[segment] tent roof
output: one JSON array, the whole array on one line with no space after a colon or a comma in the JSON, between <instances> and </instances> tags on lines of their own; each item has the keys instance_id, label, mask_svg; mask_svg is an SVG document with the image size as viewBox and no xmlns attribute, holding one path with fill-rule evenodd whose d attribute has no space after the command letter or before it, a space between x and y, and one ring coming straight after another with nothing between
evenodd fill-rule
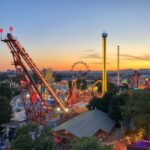
<instances>
[{"instance_id":1,"label":"tent roof","mask_svg":"<svg viewBox=\"0 0 150 150\"><path fill-rule=\"evenodd\" d=\"M79 138L81 138L87 136L93 136L97 131L101 130L107 133L108 133L112 130L115 125L115 122L105 113L101 111L97 110L93 110L91 111L85 112L69 120L54 128L53 127L53 131L56 131L65 130L69 132Z\"/></svg>"}]
</instances>

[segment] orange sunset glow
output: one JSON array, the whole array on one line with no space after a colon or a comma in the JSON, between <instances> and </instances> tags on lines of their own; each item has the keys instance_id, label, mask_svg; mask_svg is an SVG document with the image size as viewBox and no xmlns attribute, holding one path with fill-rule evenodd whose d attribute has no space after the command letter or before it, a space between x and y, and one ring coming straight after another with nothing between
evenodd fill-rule
<instances>
[{"instance_id":1,"label":"orange sunset glow","mask_svg":"<svg viewBox=\"0 0 150 150\"><path fill-rule=\"evenodd\" d=\"M30 55L39 67L42 68L46 66L51 67L55 70L70 70L72 64L77 61L83 61L87 63L91 70L102 70L102 39L101 34L105 29L108 33L107 42L107 70L116 70L117 64L117 45L120 45L120 69L132 69L149 68L150 62L150 41L149 43L150 35L149 24L150 10L147 8L148 4L140 2L127 4L124 2L119 2L114 5L113 3L105 3L96 1L96 3L76 3L73 5L70 3L60 5L59 4L57 10L51 6L56 6L55 2L48 6L48 2L45 3L39 2L35 5L43 5L43 12L37 7L32 7L33 3L29 5L28 2L20 3L22 2L17 3L17 9L13 9L14 3L10 2L3 2L3 10L0 15L0 26L4 31L2 36L5 37L10 25L13 26L13 35L20 39L20 41ZM11 64L12 59L9 51L5 44L1 42L0 47L0 61L1 59L0 70L12 69L14 68ZM10 8L8 12L5 11L5 7L6 9L9 3ZM104 5L108 8L106 13L105 13ZM25 8L25 6L29 7L27 12ZM78 66L78 69L82 69L82 66ZM36 14L32 13L33 9ZM23 16L24 20L21 20Z\"/></svg>"}]
</instances>

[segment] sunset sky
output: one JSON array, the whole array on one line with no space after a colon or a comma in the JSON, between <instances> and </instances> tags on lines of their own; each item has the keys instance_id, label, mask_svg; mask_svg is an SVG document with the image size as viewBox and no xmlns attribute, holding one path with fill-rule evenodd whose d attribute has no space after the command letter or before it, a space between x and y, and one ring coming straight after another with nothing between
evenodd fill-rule
<instances>
[{"instance_id":1,"label":"sunset sky","mask_svg":"<svg viewBox=\"0 0 150 150\"><path fill-rule=\"evenodd\" d=\"M3 37L7 34L9 26L13 26L14 30L13 33L19 40L33 59L39 68L46 67L51 67L55 70L69 70L74 62L79 61L84 61L90 66L91 70L101 70L102 66L101 62L102 50L102 41L101 34L104 30L108 33L107 42L107 68L110 70L116 70L116 59L117 45L120 45L121 60L120 63L121 69L129 69L150 68L150 0L0 0L0 28L4 29ZM11 65L12 57L5 43L0 42L0 70L11 69L15 68Z\"/></svg>"}]
</instances>

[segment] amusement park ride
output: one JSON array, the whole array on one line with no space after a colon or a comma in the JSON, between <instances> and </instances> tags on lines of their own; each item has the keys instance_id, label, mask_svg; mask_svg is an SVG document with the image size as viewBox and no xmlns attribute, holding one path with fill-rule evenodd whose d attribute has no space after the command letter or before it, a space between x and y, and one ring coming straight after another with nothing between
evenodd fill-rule
<instances>
[{"instance_id":1,"label":"amusement park ride","mask_svg":"<svg viewBox=\"0 0 150 150\"><path fill-rule=\"evenodd\" d=\"M12 55L13 59L13 64L15 67L18 80L24 105L26 115L28 120L32 120L37 122L41 124L47 124L52 121L55 120L64 114L69 112L70 111L70 106L78 102L79 101L78 97L80 96L76 93L76 86L75 79L72 83L72 87L69 91L68 95L67 102L63 101L59 96L57 92L54 89L51 83L49 83L46 79L45 74L42 74L41 72L33 61L28 54L25 49L20 43L17 38L16 38L11 34L12 30L12 28L11 27L10 31L4 39L1 38L1 41L5 42L7 45ZM46 101L43 94L41 91L42 86L50 96L53 101L49 102ZM77 62L72 66L72 70L76 65L81 63L82 64L86 67L88 72L90 72L89 67L86 63L82 62ZM35 80L32 75L36 76ZM1 34L3 31L0 30Z\"/></svg>"},{"instance_id":2,"label":"amusement park ride","mask_svg":"<svg viewBox=\"0 0 150 150\"><path fill-rule=\"evenodd\" d=\"M71 71L73 72L75 67L78 65L82 64L85 67L86 71L84 71L84 73L80 70L78 75L75 75L72 80L71 87L68 92L68 104L71 105L72 105L78 102L82 99L84 99L85 102L88 99L89 102L89 98L90 98L85 91L86 90L81 90L84 83L85 85L86 83L87 78L90 73L90 71L89 67L85 62L81 61L78 61L74 63L71 67Z\"/></svg>"},{"instance_id":3,"label":"amusement park ride","mask_svg":"<svg viewBox=\"0 0 150 150\"><path fill-rule=\"evenodd\" d=\"M61 99L58 94L54 89L52 84L47 81L45 75L47 74L42 74L25 49L20 43L17 38L14 37L11 33L13 30L12 26L9 29L10 33L8 33L6 37L7 38L2 39L2 34L3 30L1 29L0 28L1 37L1 41L5 42L7 45L12 55L13 59L13 64L15 67L18 80L24 105L26 115L28 120L33 120L41 124L47 124L53 120L54 120L59 116L60 118L60 114L68 113L70 111L69 107L75 104L81 100L79 99L83 99L89 101L93 95L88 92L82 91L82 94L78 88L77 90L77 79L72 80L72 87L69 89L68 87L68 93L67 102L66 102L62 100ZM74 67L79 64L80 64L84 65L87 70L86 76L79 78L81 81L81 85L82 83L82 79L86 79L87 74L91 73L88 65L82 61L78 61L72 65L71 71L73 71ZM53 100L53 102L47 102L45 99L41 89L43 86L46 91L49 94ZM104 66L105 74L103 74L103 78L105 79L105 84L103 84L104 89L103 92L107 92L106 79L106 66ZM106 39L105 34L103 40L104 47L106 46ZM92 85L92 92L90 93L93 93L93 87L93 86L97 84ZM32 75L32 74L37 77L34 79ZM106 57L106 52L104 52L104 56ZM101 80L100 83L104 83ZM103 50L106 51L106 48ZM58 112L59 110L59 114L58 116Z\"/></svg>"},{"instance_id":4,"label":"amusement park ride","mask_svg":"<svg viewBox=\"0 0 150 150\"><path fill-rule=\"evenodd\" d=\"M5 39L2 39L2 33L3 31L4 30L0 29L1 37L1 41L5 42L7 45L12 55L13 59L13 64L15 67L18 80L24 105L26 115L28 120L36 121L37 122L41 124L48 124L54 120L61 118L62 115L67 113L71 111L73 111L72 106L77 104L81 99L84 104L88 103L90 99L94 96L96 96L94 93L94 88L98 83L102 84L102 89L101 96L107 92L107 83L106 60L106 41L107 33L103 33L102 35L103 41L102 39L103 49L103 55L102 80L98 80L85 90L82 90L78 87L77 89L77 83L79 79L80 81L80 85L81 87L83 81L85 81L88 74L90 74L90 70L88 65L85 62L81 61L76 62L72 65L71 70L73 72L76 65L81 64L86 67L86 75L84 72L84 76L80 71L81 76L75 77L71 82L72 85L69 89L68 84L65 80L61 83L66 85L68 91L66 101L62 100L59 95L59 94L53 87L52 81L48 82L46 78L50 78L52 77L47 74L46 73L46 69L44 73L45 74L42 74L25 49L20 43L17 38L14 37L11 33L13 29L12 26L10 29L9 27L10 33L8 33ZM41 92L43 87L46 92L50 95L53 100L48 102L44 97L44 94ZM139 78L138 74L133 75L135 80L134 80L138 87L138 78ZM147 81L147 85L150 89L150 81ZM34 79L32 75L33 73L36 78L35 77Z\"/></svg>"},{"instance_id":5,"label":"amusement park ride","mask_svg":"<svg viewBox=\"0 0 150 150\"><path fill-rule=\"evenodd\" d=\"M32 120L34 120L41 123L48 123L44 120L50 121L49 120L53 118L55 110L56 107L60 107L63 113L67 113L68 109L63 102L54 91L50 84L48 84L48 83L43 76L38 68L33 61L29 56L29 55L16 38L14 38L12 34L8 33L6 38L2 40L2 41L6 43L13 57L13 61L14 61L13 65L15 66L18 79L24 104L25 111L26 113L27 119ZM29 69L31 69L33 73L44 87L47 91L52 97L55 101L56 103L52 105L48 105L44 99L39 89L36 81L34 80L29 71ZM29 93L28 95L25 93Z\"/></svg>"}]
</instances>

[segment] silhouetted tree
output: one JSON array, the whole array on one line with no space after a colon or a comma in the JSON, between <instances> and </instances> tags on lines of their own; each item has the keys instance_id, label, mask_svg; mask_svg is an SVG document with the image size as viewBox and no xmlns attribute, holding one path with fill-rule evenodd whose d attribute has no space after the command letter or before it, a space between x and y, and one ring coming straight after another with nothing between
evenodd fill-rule
<instances>
[{"instance_id":1,"label":"silhouetted tree","mask_svg":"<svg viewBox=\"0 0 150 150\"><path fill-rule=\"evenodd\" d=\"M26 149L33 150L31 149L38 150L54 150L56 149L55 145L52 140L53 137L52 136L51 129L48 127L43 127L43 129L39 129L39 126L35 123L29 123L25 125L24 125L17 130L16 137L12 143L12 150L28 150Z\"/></svg>"},{"instance_id":2,"label":"silhouetted tree","mask_svg":"<svg viewBox=\"0 0 150 150\"><path fill-rule=\"evenodd\" d=\"M10 98L12 96L12 92L10 86L9 86L5 84L2 85L1 83L0 88L0 95L5 97Z\"/></svg>"},{"instance_id":3,"label":"silhouetted tree","mask_svg":"<svg viewBox=\"0 0 150 150\"><path fill-rule=\"evenodd\" d=\"M144 128L144 134L148 136L150 136L150 91L148 90L138 90L136 91L131 91L131 92L126 100L126 102L124 106L122 108L122 113L124 117L128 118L129 121L130 119L132 126L132 130L135 131L142 128L143 130Z\"/></svg>"},{"instance_id":4,"label":"silhouetted tree","mask_svg":"<svg viewBox=\"0 0 150 150\"><path fill-rule=\"evenodd\" d=\"M111 99L111 95L110 94L106 94L101 98L93 97L92 99L87 106L88 108L92 110L95 109L95 108L100 110L106 113L108 113L110 103Z\"/></svg>"},{"instance_id":5,"label":"silhouetted tree","mask_svg":"<svg viewBox=\"0 0 150 150\"><path fill-rule=\"evenodd\" d=\"M84 137L86 138L82 138L79 142L78 140L73 146L72 150L113 150L113 147L112 146L102 145L98 139L94 137Z\"/></svg>"},{"instance_id":6,"label":"silhouetted tree","mask_svg":"<svg viewBox=\"0 0 150 150\"><path fill-rule=\"evenodd\" d=\"M8 123L10 120L12 116L12 108L11 108L9 99L6 97L4 97L0 96L0 125L3 124Z\"/></svg>"},{"instance_id":7,"label":"silhouetted tree","mask_svg":"<svg viewBox=\"0 0 150 150\"><path fill-rule=\"evenodd\" d=\"M120 95L115 95L111 97L111 99L109 107L109 111L108 112L111 117L116 121L119 122L117 121L122 121L123 119L122 113L122 109L121 108L125 105L126 101L127 97L128 99L128 94L122 94Z\"/></svg>"}]
</instances>

